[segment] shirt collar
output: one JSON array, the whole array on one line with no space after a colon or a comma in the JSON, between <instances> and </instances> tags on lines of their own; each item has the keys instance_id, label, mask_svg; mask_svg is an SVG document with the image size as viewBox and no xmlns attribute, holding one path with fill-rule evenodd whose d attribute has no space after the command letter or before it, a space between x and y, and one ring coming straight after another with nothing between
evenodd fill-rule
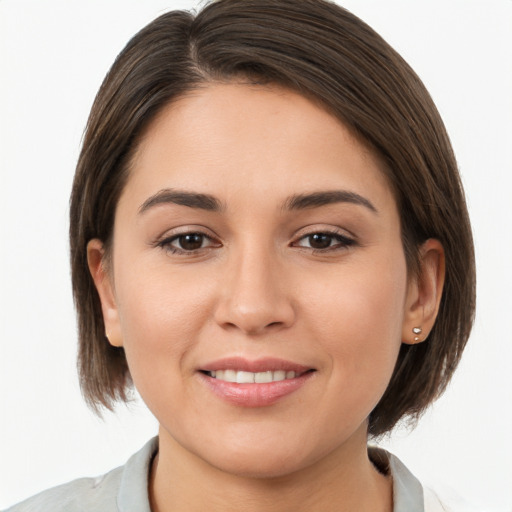
<instances>
[{"instance_id":1,"label":"shirt collar","mask_svg":"<svg viewBox=\"0 0 512 512\"><path fill-rule=\"evenodd\" d=\"M150 468L154 457L158 450L158 436L148 442L143 448L129 459L124 468L117 498L119 512L150 512L148 485ZM379 469L389 473L393 480L393 497L394 503L393 512L424 512L424 504L423 489L420 483L397 457L380 448L369 447L369 457Z\"/></svg>"},{"instance_id":2,"label":"shirt collar","mask_svg":"<svg viewBox=\"0 0 512 512\"><path fill-rule=\"evenodd\" d=\"M377 469L384 474L391 476L393 483L393 512L424 512L424 499L423 488L421 484L400 460L392 454L381 448L370 446L368 450L369 457Z\"/></svg>"},{"instance_id":3,"label":"shirt collar","mask_svg":"<svg viewBox=\"0 0 512 512\"><path fill-rule=\"evenodd\" d=\"M154 437L139 451L132 456L127 462L124 468L117 497L117 504L119 512L151 512L149 498L148 488L150 469L152 461L158 450L158 437Z\"/></svg>"}]
</instances>

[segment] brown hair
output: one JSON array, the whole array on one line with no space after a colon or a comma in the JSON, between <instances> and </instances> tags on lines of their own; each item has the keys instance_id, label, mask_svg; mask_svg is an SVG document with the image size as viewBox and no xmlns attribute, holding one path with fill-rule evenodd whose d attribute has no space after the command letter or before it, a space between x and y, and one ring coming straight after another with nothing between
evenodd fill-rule
<instances>
[{"instance_id":1,"label":"brown hair","mask_svg":"<svg viewBox=\"0 0 512 512\"><path fill-rule=\"evenodd\" d=\"M160 16L132 38L116 60L102 84L92 108L77 167L71 198L70 225L72 277L79 329L79 370L83 394L90 405L112 407L116 399L125 399L130 376L123 348L114 348L106 341L99 298L87 266L86 245L93 238L100 238L108 249L111 243L116 206L128 175L128 165L142 134L158 112L185 93L208 82L242 79L285 86L319 102L354 132L383 159L399 206L404 249L410 273L418 269L418 248L427 238L436 238L443 244L446 257L446 280L438 318L426 342L414 345L403 344L388 389L370 416L370 434L378 435L388 431L404 416L416 417L444 391L469 337L474 314L475 296L475 270L472 237L464 196L451 145L438 112L422 82L402 58L366 24L343 8L324 0L214 0L196 15L176 10Z\"/></svg>"}]
</instances>

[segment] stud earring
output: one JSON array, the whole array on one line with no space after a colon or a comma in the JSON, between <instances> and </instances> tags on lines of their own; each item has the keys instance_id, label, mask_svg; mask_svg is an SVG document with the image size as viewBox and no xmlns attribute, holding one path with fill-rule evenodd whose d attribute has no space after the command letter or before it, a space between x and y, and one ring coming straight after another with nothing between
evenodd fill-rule
<instances>
[{"instance_id":1,"label":"stud earring","mask_svg":"<svg viewBox=\"0 0 512 512\"><path fill-rule=\"evenodd\" d=\"M419 342L420 340L419 336L422 332L422 328L420 327L414 327L412 330L415 335L414 340L415 342Z\"/></svg>"}]
</instances>

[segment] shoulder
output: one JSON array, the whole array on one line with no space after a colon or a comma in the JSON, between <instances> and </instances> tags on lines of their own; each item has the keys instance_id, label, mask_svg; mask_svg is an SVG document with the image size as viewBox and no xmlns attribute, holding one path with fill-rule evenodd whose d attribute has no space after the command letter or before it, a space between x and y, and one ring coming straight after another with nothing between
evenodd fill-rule
<instances>
[{"instance_id":1,"label":"shoulder","mask_svg":"<svg viewBox=\"0 0 512 512\"><path fill-rule=\"evenodd\" d=\"M468 504L448 488L434 490L422 484L400 460L399 458L383 449L375 447L369 447L369 454L372 461L381 472L386 473L393 479L394 512L481 512L483 511Z\"/></svg>"},{"instance_id":2,"label":"shoulder","mask_svg":"<svg viewBox=\"0 0 512 512\"><path fill-rule=\"evenodd\" d=\"M472 506L451 490L449 489L440 490L436 488L435 490L428 487L424 487L424 492L425 512L483 512L483 509Z\"/></svg>"},{"instance_id":3,"label":"shoulder","mask_svg":"<svg viewBox=\"0 0 512 512\"><path fill-rule=\"evenodd\" d=\"M123 469L120 467L98 478L83 478L46 490L6 510L5 512L82 512L105 511L103 512L117 511L116 500Z\"/></svg>"},{"instance_id":4,"label":"shoulder","mask_svg":"<svg viewBox=\"0 0 512 512\"><path fill-rule=\"evenodd\" d=\"M158 448L158 441L156 437L147 443L142 449L131 457L124 466L119 467L97 478L81 478L42 492L4 511L5 512L113 512L137 510L137 512L150 512L147 485L151 461Z\"/></svg>"}]
</instances>

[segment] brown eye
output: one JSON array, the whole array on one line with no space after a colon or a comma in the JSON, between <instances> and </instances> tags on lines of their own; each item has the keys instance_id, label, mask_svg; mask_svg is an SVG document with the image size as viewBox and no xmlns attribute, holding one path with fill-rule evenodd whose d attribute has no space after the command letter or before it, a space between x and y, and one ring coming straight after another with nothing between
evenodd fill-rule
<instances>
[{"instance_id":1,"label":"brown eye","mask_svg":"<svg viewBox=\"0 0 512 512\"><path fill-rule=\"evenodd\" d=\"M322 233L316 233L308 236L309 246L314 249L325 249L330 247L333 241L333 236L328 234Z\"/></svg>"},{"instance_id":2,"label":"brown eye","mask_svg":"<svg viewBox=\"0 0 512 512\"><path fill-rule=\"evenodd\" d=\"M293 244L295 246L310 249L314 251L321 251L326 253L330 251L344 250L351 246L356 245L354 240L336 232L319 232L316 232L305 235Z\"/></svg>"},{"instance_id":3,"label":"brown eye","mask_svg":"<svg viewBox=\"0 0 512 512\"><path fill-rule=\"evenodd\" d=\"M157 246L172 254L181 255L197 256L207 250L221 247L222 245L219 241L204 233L191 231L192 232L185 232L181 234L177 234L164 239L157 243Z\"/></svg>"},{"instance_id":4,"label":"brown eye","mask_svg":"<svg viewBox=\"0 0 512 512\"><path fill-rule=\"evenodd\" d=\"M187 251L191 251L199 249L203 246L204 239L204 235L197 233L192 233L188 234L181 235L176 238L176 242L180 249Z\"/></svg>"}]
</instances>

